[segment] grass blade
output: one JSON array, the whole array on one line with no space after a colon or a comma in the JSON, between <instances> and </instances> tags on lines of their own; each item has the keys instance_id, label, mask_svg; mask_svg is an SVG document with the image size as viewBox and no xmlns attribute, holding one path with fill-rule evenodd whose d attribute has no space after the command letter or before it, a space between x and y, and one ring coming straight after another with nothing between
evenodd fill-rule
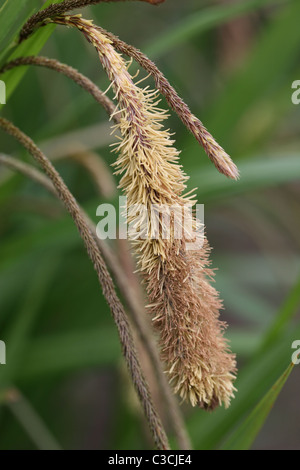
<instances>
[{"instance_id":1,"label":"grass blade","mask_svg":"<svg viewBox=\"0 0 300 470\"><path fill-rule=\"evenodd\" d=\"M255 408L246 420L238 427L234 433L222 447L223 450L249 450L258 434L265 422L278 396L286 382L293 369L294 365L292 362L280 377Z\"/></svg>"},{"instance_id":2,"label":"grass blade","mask_svg":"<svg viewBox=\"0 0 300 470\"><path fill-rule=\"evenodd\" d=\"M28 39L14 49L12 53L9 56L5 55L6 61L10 61L15 59L21 57L32 55L37 55L45 44L51 35L56 26L50 25L39 30ZM26 72L27 68L25 67L14 69L2 75L1 78L6 84L6 95L7 101L23 77ZM48 0L45 4L43 8L45 8L50 4L59 3L63 0ZM20 24L19 31L26 20L26 16L25 20ZM3 106L0 105L0 110Z\"/></svg>"},{"instance_id":3,"label":"grass blade","mask_svg":"<svg viewBox=\"0 0 300 470\"><path fill-rule=\"evenodd\" d=\"M103 326L97 329L59 334L34 340L24 355L24 360L22 369L19 374L19 380L30 381L66 373L88 367L96 367L111 366L116 364L120 357L120 348L117 336L111 327Z\"/></svg>"},{"instance_id":4,"label":"grass blade","mask_svg":"<svg viewBox=\"0 0 300 470\"><path fill-rule=\"evenodd\" d=\"M274 322L271 327L268 331L263 340L263 342L260 348L260 352L266 350L269 346L275 342L280 335L286 328L296 313L298 313L300 304L300 277L297 282L291 291L276 317Z\"/></svg>"},{"instance_id":5,"label":"grass blade","mask_svg":"<svg viewBox=\"0 0 300 470\"><path fill-rule=\"evenodd\" d=\"M32 14L38 9L40 4L38 0L19 0L17 9L14 2L7 0L5 0L3 4L0 8L0 60L6 52L6 49L10 47L11 44L16 37L18 32L28 17Z\"/></svg>"},{"instance_id":6,"label":"grass blade","mask_svg":"<svg viewBox=\"0 0 300 470\"><path fill-rule=\"evenodd\" d=\"M276 186L290 182L300 180L300 160L298 154L287 154L269 158L266 156L252 158L239 163L239 167L241 175L241 180L233 182L226 179L217 173L213 168L209 168L193 172L190 181L191 186L199 186L198 197L200 201L210 202L243 194L249 192Z\"/></svg>"},{"instance_id":7,"label":"grass blade","mask_svg":"<svg viewBox=\"0 0 300 470\"><path fill-rule=\"evenodd\" d=\"M270 83L272 83L274 96L276 96L276 90L292 67L298 65L296 58L299 50L300 30L298 23L300 12L300 2L293 0L280 10L268 27L265 27L249 56L245 58L244 65L227 83L220 96L216 97L215 104L210 109L210 118L207 123L208 127L212 128L225 147L229 147L230 152L235 151L232 147L232 141L236 142L234 138L240 121L246 110L251 109L255 102L265 99L270 93ZM273 53L282 49L282 54Z\"/></svg>"},{"instance_id":8,"label":"grass blade","mask_svg":"<svg viewBox=\"0 0 300 470\"><path fill-rule=\"evenodd\" d=\"M209 450L218 448L227 437L231 434L233 430L247 415L260 399L271 387L291 359L291 346L293 342L300 334L300 325L282 337L263 354L254 358L239 374L236 386L238 390L236 397L229 410L220 409L209 415L203 413L191 416L189 424L189 430L194 440L194 448Z\"/></svg>"},{"instance_id":9,"label":"grass blade","mask_svg":"<svg viewBox=\"0 0 300 470\"><path fill-rule=\"evenodd\" d=\"M185 19L178 25L172 29L161 35L148 46L145 49L146 54L153 58L162 56L168 52L189 39L194 36L198 36L202 33L208 30L216 27L233 19L247 14L254 10L261 8L269 4L274 3L274 0L245 0L241 2L238 1L234 3L202 9ZM287 2L284 0L282 2L276 2L281 4Z\"/></svg>"}]
</instances>

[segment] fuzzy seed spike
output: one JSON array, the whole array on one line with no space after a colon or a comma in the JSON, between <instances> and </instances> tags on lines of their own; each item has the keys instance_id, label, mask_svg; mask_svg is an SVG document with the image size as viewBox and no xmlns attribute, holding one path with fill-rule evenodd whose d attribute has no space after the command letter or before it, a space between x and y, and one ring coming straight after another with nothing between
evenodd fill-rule
<instances>
[{"instance_id":1,"label":"fuzzy seed spike","mask_svg":"<svg viewBox=\"0 0 300 470\"><path fill-rule=\"evenodd\" d=\"M166 371L175 393L195 406L210 410L222 404L227 408L234 393L235 356L229 351L228 345L223 335L226 326L219 318L219 312L222 307L218 292L208 281L215 276L209 261L210 247L202 232L197 231L196 241L197 250L191 251L187 249L188 235L185 231L180 239L174 235L182 226L182 209L195 205L194 197L188 193L184 196L187 178L178 162L179 153L173 145L169 131L163 129L162 125L167 118L165 111L157 108L156 95L142 89L135 84L128 70L127 63L115 49L110 39L91 23L78 16L56 17L55 22L77 27L94 46L113 86L120 111L118 128L122 137L115 150L119 154L116 163L116 173L121 175L120 185L127 197L128 207L137 204L145 204L148 215L154 205L163 207L170 215L172 229L169 238L162 237L160 232L166 228L162 220L159 225L159 238L137 237L132 242L138 257L138 267L143 275L149 299L148 310L152 317L153 324L160 336L161 357L166 367ZM198 223L189 210L189 227L195 228ZM128 222L138 225L142 218L131 214ZM225 163L227 157L224 151L223 159ZM150 231L154 228L150 221Z\"/></svg>"}]
</instances>

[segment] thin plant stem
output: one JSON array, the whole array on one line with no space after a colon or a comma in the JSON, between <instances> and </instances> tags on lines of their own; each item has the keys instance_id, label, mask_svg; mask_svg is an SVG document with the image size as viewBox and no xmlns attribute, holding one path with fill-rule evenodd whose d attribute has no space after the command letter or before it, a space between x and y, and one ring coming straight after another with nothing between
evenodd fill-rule
<instances>
[{"instance_id":1,"label":"thin plant stem","mask_svg":"<svg viewBox=\"0 0 300 470\"><path fill-rule=\"evenodd\" d=\"M36 182L42 186L48 191L57 196L57 193L50 179L41 172L31 165L23 162L15 158L1 153L0 156L0 163L6 166L12 170L17 171L21 173Z\"/></svg>"},{"instance_id":2,"label":"thin plant stem","mask_svg":"<svg viewBox=\"0 0 300 470\"><path fill-rule=\"evenodd\" d=\"M171 390L161 365L156 343L152 335L146 320L146 315L144 307L140 300L142 296L137 293L130 283L126 274L108 244L96 237L96 228L93 222L81 207L82 215L86 220L109 267L112 273L131 314L132 320L141 341L150 359L157 381L160 392L166 406L166 414L168 417L169 423L177 439L180 449L185 450L191 449L192 445L185 426L182 414L180 410L176 399ZM0 162L10 168L23 174L39 184L56 196L57 193L50 179L31 165L20 161L10 156L0 154Z\"/></svg>"},{"instance_id":3,"label":"thin plant stem","mask_svg":"<svg viewBox=\"0 0 300 470\"><path fill-rule=\"evenodd\" d=\"M9 121L0 117L0 127L7 133L21 143L41 166L54 185L58 195L73 219L86 248L88 254L93 264L98 276L99 281L117 327L122 347L122 351L125 359L136 391L140 400L152 434L155 444L159 449L166 450L170 449L167 437L161 421L153 404L149 389L140 365L133 339L130 325L123 307L115 291L114 285L95 239L87 222L83 216L80 208L59 174L47 158L35 144L32 140Z\"/></svg>"},{"instance_id":4,"label":"thin plant stem","mask_svg":"<svg viewBox=\"0 0 300 470\"><path fill-rule=\"evenodd\" d=\"M28 435L39 450L62 450L61 446L57 442L53 435L48 429L43 421L31 404L17 388L11 388L4 393L2 401L8 408L22 426Z\"/></svg>"},{"instance_id":5,"label":"thin plant stem","mask_svg":"<svg viewBox=\"0 0 300 470\"><path fill-rule=\"evenodd\" d=\"M96 231L95 226L86 213L84 215L111 270L131 313L140 338L147 351L151 361L165 405L170 424L177 439L181 449L191 449L191 443L185 427L184 420L176 399L171 390L162 368L161 362L159 356L156 343L149 330L149 326L145 320L145 311L138 295L136 295L125 274L120 266L116 257L113 252L106 243L96 237ZM33 65L45 67L61 73L71 79L91 94L98 103L102 105L109 115L113 115L113 120L119 123L119 114L115 112L115 105L93 82L73 68L54 59L50 59L46 57L40 57L31 56L17 59L8 63L0 70L0 74L5 72L15 67ZM22 172L47 188L56 194L54 187L49 179L32 167L32 171L30 171L30 165L24 164L7 156L3 156L2 163L6 163L10 167Z\"/></svg>"},{"instance_id":6,"label":"thin plant stem","mask_svg":"<svg viewBox=\"0 0 300 470\"><path fill-rule=\"evenodd\" d=\"M95 5L101 3L109 3L129 1L131 0L67 0L59 4L53 4L43 10L40 11L31 17L29 19L24 26L20 34L20 43L24 40L30 35L31 35L37 26L46 19L55 16L62 14L75 9L85 7L91 5ZM166 0L134 0L136 1L140 1L152 4L153 5L157 5L164 2Z\"/></svg>"},{"instance_id":7,"label":"thin plant stem","mask_svg":"<svg viewBox=\"0 0 300 470\"><path fill-rule=\"evenodd\" d=\"M0 70L0 75L16 67L33 65L48 68L60 73L71 79L85 90L92 95L92 96L105 110L108 114L110 116L114 114L114 120L118 123L118 113L114 113L116 106L91 80L72 67L53 59L42 57L29 56L19 58L5 64Z\"/></svg>"}]
</instances>

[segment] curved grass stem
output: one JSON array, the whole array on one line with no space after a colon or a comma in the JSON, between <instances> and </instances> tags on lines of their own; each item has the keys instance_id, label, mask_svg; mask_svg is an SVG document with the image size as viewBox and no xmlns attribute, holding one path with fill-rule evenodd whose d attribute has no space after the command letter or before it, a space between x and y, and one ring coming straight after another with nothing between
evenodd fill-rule
<instances>
[{"instance_id":1,"label":"curved grass stem","mask_svg":"<svg viewBox=\"0 0 300 470\"><path fill-rule=\"evenodd\" d=\"M147 324L144 306L130 283L126 274L108 244L96 237L96 228L93 222L81 207L82 215L86 220L109 267L124 299L131 315L133 323L140 339L148 355L152 365L153 371L156 377L161 396L165 405L166 413L170 425L178 442L180 449L184 450L188 450L192 448L191 442L185 427L184 420L176 399L171 390L161 365L156 343ZM0 154L0 162L9 168L21 173L42 186L48 191L57 196L56 191L50 179L41 172L31 165L20 161L10 156Z\"/></svg>"},{"instance_id":2,"label":"curved grass stem","mask_svg":"<svg viewBox=\"0 0 300 470\"><path fill-rule=\"evenodd\" d=\"M29 56L27 57L21 57L5 64L0 70L0 75L16 67L33 65L36 66L45 67L62 74L71 79L81 87L91 94L94 99L103 107L110 117L113 113L116 123L118 119L118 113L115 113L115 105L92 81L72 67L53 59L42 57Z\"/></svg>"},{"instance_id":3,"label":"curved grass stem","mask_svg":"<svg viewBox=\"0 0 300 470\"><path fill-rule=\"evenodd\" d=\"M149 425L155 444L159 449L164 450L170 449L167 437L163 426L152 401L147 383L144 376L137 354L129 322L123 307L115 291L114 285L95 239L88 223L85 219L77 202L52 164L31 139L9 121L0 117L0 128L17 140L33 157L43 169L55 187L58 196L72 217L86 248L88 254L93 264L98 276L99 281L117 327L124 357L137 393Z\"/></svg>"},{"instance_id":4,"label":"curved grass stem","mask_svg":"<svg viewBox=\"0 0 300 470\"><path fill-rule=\"evenodd\" d=\"M75 9L85 7L91 5L95 5L101 3L109 3L129 1L131 0L67 0L59 4L53 4L43 10L40 11L34 15L27 21L22 30L20 34L20 43L33 33L36 27L46 19L71 11ZM164 2L166 0L134 0L145 2L153 5L157 5Z\"/></svg>"}]
</instances>

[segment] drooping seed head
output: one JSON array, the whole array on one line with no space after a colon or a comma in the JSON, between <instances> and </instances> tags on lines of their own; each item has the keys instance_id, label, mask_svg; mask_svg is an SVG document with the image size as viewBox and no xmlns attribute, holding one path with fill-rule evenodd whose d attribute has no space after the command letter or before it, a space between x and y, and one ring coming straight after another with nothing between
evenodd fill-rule
<instances>
[{"instance_id":1,"label":"drooping seed head","mask_svg":"<svg viewBox=\"0 0 300 470\"><path fill-rule=\"evenodd\" d=\"M209 260L209 246L202 232L196 234L197 250L187 250L190 234L184 231L179 239L175 235L176 230L182 227L182 210L192 207L195 203L192 196L184 196L187 178L178 162L179 155L169 132L163 128L163 123L167 118L166 112L158 108L159 102L156 91L141 88L135 84L124 59L114 48L112 43L92 22L84 20L79 16L56 17L55 22L77 27L96 48L101 62L105 69L112 84L118 104L119 122L116 127L121 137L114 150L118 155L116 163L117 173L121 175L120 187L126 192L128 208L140 205L146 206L146 220L152 231L153 225L149 216L154 207L163 207L169 214L173 227L168 238L163 238L162 233L166 228L164 218L159 218L159 236L155 238L138 236L134 239L133 244L138 257L138 266L143 275L149 299L149 310L155 327L160 336L161 356L174 391L194 406L198 405L205 409L213 409L222 402L227 408L234 393L235 356L230 352L223 335L226 325L219 320L219 311L222 306L217 292L210 282L213 276ZM218 163L226 167L231 176L236 176L235 168L230 165L225 152L206 136L208 151L212 156L219 152ZM188 227L195 227L197 222L190 209L187 216ZM133 212L128 220L136 224L142 220Z\"/></svg>"}]
</instances>

